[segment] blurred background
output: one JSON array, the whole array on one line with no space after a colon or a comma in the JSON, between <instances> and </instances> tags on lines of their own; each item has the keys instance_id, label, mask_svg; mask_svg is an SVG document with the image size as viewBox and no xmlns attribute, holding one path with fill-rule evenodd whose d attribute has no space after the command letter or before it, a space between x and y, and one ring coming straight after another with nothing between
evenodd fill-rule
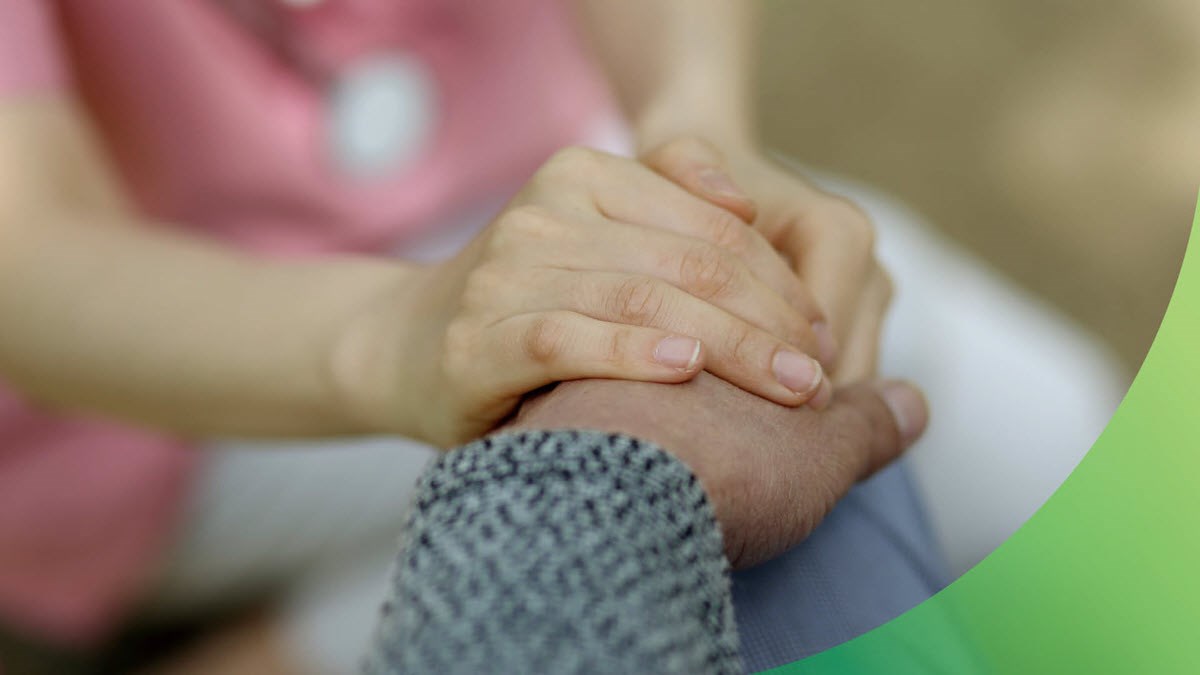
<instances>
[{"instance_id":1,"label":"blurred background","mask_svg":"<svg viewBox=\"0 0 1200 675\"><path fill-rule=\"evenodd\" d=\"M806 162L866 181L899 196L943 232L1101 336L1133 372L1141 362L1157 330L1178 274L1200 184L1200 4L1191 0L1045 0L882 2L875 0L766 0L759 100L764 133L772 147Z\"/></svg>"},{"instance_id":2,"label":"blurred background","mask_svg":"<svg viewBox=\"0 0 1200 675\"><path fill-rule=\"evenodd\" d=\"M1127 373L1135 372L1155 335L1172 290L1186 244L1200 179L1200 4L1194 0L990 0L889 3L867 0L760 0L764 6L758 94L763 135L772 148L812 166L863 181L898 197L950 238L1096 334L1118 355ZM267 640L267 617L254 614L229 617L230 629L187 646L185 658L140 657L146 675L279 672L259 647Z\"/></svg>"}]
</instances>

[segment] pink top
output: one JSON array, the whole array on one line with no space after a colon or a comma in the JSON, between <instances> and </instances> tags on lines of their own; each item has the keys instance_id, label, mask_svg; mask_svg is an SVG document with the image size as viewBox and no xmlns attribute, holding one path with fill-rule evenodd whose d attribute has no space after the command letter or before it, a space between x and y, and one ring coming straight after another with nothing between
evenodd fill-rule
<instances>
[{"instance_id":1,"label":"pink top","mask_svg":"<svg viewBox=\"0 0 1200 675\"><path fill-rule=\"evenodd\" d=\"M577 140L591 121L611 110L604 88L577 48L564 12L555 0L507 0L488 4L464 0L327 0L310 4L272 0L0 0L0 98L74 92L86 102L130 190L146 213L245 249L280 255L390 251L454 208L514 187L556 148ZM101 638L143 587L175 521L196 460L182 444L155 434L102 421L51 415L0 388L0 620L57 639L81 642ZM328 85L365 58L397 52L416 59L432 77L436 121L411 160L369 178L344 174L329 155Z\"/></svg>"}]
</instances>

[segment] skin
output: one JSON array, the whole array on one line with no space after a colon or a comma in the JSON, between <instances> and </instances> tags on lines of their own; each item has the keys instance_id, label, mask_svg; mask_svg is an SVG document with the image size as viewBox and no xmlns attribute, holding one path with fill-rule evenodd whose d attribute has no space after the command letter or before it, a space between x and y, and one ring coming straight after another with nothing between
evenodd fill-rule
<instances>
[{"instance_id":1,"label":"skin","mask_svg":"<svg viewBox=\"0 0 1200 675\"><path fill-rule=\"evenodd\" d=\"M924 431L927 413L921 393L903 383L875 382L840 388L830 406L822 412L780 406L750 394L704 372L686 384L677 385L599 380L567 382L524 404L509 429L583 428L626 433L658 444L689 465L704 486L720 523L727 556L735 568L749 567L782 552L808 535L852 484L892 460ZM309 671L295 662L280 629L255 617L222 630L153 672L157 675L226 672L304 673Z\"/></svg>"},{"instance_id":2,"label":"skin","mask_svg":"<svg viewBox=\"0 0 1200 675\"><path fill-rule=\"evenodd\" d=\"M633 129L641 162L683 188L731 212L766 239L807 285L822 314L811 317L821 356L839 386L831 405L821 411L779 406L705 374L677 386L593 380L563 383L524 406L512 425L516 428L586 428L621 432L657 442L689 465L702 482L716 509L730 561L740 568L771 558L803 539L853 484L894 459L924 431L928 413L921 392L904 383L873 381L883 318L891 295L891 284L874 255L874 230L862 211L845 199L822 191L769 159L757 143L749 78L757 4L724 0L651 0L617 3L600 0L577 0L575 7L595 55L605 68Z\"/></svg>"},{"instance_id":3,"label":"skin","mask_svg":"<svg viewBox=\"0 0 1200 675\"><path fill-rule=\"evenodd\" d=\"M819 364L801 353L816 350L810 317L819 317L815 304L764 239L727 211L694 196L634 161L573 148L551 159L468 249L444 265L426 267L360 258L336 258L310 262L266 261L189 237L171 224L147 222L128 207L79 111L64 100L0 104L0 325L0 374L42 404L99 411L195 435L402 434L444 446L480 435L511 412L522 394L557 380L599 376L678 383L705 368L784 405L828 402ZM801 376L779 377L780 353L790 353ZM663 339L693 337L683 350L662 350Z\"/></svg>"},{"instance_id":4,"label":"skin","mask_svg":"<svg viewBox=\"0 0 1200 675\"><path fill-rule=\"evenodd\" d=\"M131 208L85 114L70 98L0 103L0 343L0 376L44 405L106 413L192 435L313 435L391 432L446 443L496 422L518 400L514 392L573 376L645 379L676 383L706 367L788 407L811 399L782 394L767 362L746 370L722 357L747 340L705 339L698 362L685 372L654 371L650 332L633 341L634 327L676 336L701 322L676 293L666 323L606 321L579 310L579 297L563 295L561 308L527 310L565 320L560 311L609 325L602 340L596 326L573 316L574 332L554 321L513 337L469 345L470 358L451 358L461 341L448 337L485 315L466 311L470 281L519 264L495 251L495 231L516 230L544 244L538 226L563 227L558 218L497 218L488 245L477 243L445 267L427 268L355 258L299 263L266 262L183 235L170 223L149 222ZM641 227L634 251L656 250L664 234L691 238L692 258L705 242L725 249L718 271L747 288L725 296L679 287L684 258L664 252L656 273L606 271L668 284L703 303L710 317L722 312L762 344L783 343L819 356L839 382L851 382L873 371L877 326L887 294L870 250L870 226L857 210L768 162L754 139L748 80L753 3L712 0L654 0L620 3L591 0L577 3L587 31L631 121L643 165L722 212L720 230L688 235L658 221L625 223ZM781 512L787 525L772 537L755 534L753 509L721 467L731 445L687 445L680 409L671 406L638 423L619 406L632 401L613 381L586 380L560 385L540 410L552 414L554 402L574 400L584 410L568 411L559 422L590 425L586 415L604 409L626 421L618 428L664 444L693 466L714 499L735 561L751 560L812 527L786 514L794 488L771 486L764 513ZM723 394L719 418L809 410L783 407L704 374L681 388L632 383L644 412L685 393ZM794 417L794 434L862 433L864 416L848 387L820 417ZM806 473L778 437L748 474L726 467L746 485L771 478L766 461L776 461L799 484L830 472ZM489 357L552 355L510 363L526 380L476 387L472 372L487 381ZM828 494L840 494L847 477L870 465L858 441ZM436 395L412 400L398 392L398 382L426 383ZM505 301L550 282L533 274L507 290ZM816 408L830 400L829 378L824 378L814 397ZM784 254L782 267L761 254L772 247ZM624 305L596 292L593 307ZM524 417L529 424L554 426L554 418ZM758 410L721 407L752 402L767 406ZM418 337L417 325L444 328ZM814 514L828 509L828 499L814 502ZM432 412L440 421L428 425L417 422ZM755 279L732 272L741 264ZM753 226L734 229L730 217ZM609 363L595 354L620 355Z\"/></svg>"},{"instance_id":5,"label":"skin","mask_svg":"<svg viewBox=\"0 0 1200 675\"><path fill-rule=\"evenodd\" d=\"M664 0L640 3L583 3L581 10L633 122L648 171L627 161L573 149L551 160L469 249L445 265L426 267L357 258L296 262L262 260L189 237L170 223L149 222L131 208L81 109L65 97L0 104L0 324L0 374L27 396L47 406L100 412L194 436L397 433L445 446L478 435L510 413L522 394L558 380L592 377L679 382L704 368L748 390L783 405L826 405L832 389L809 353L833 367L839 340L853 344L858 324L879 321L863 290L870 282L869 226L825 225L817 193L794 176L764 168L750 138L746 45L752 26L745 3L713 2L711 8ZM628 40L630 32L666 25L661 40ZM869 372L871 363L853 369L837 362L839 380ZM559 270L549 252L584 252ZM858 247L825 246L851 238ZM811 291L794 273L813 278Z\"/></svg>"},{"instance_id":6,"label":"skin","mask_svg":"<svg viewBox=\"0 0 1200 675\"><path fill-rule=\"evenodd\" d=\"M479 437L514 409L523 394L554 381L595 377L662 382L683 382L704 368L741 387L783 405L827 404L831 388L822 381L821 366L803 353L819 350L811 323L821 315L803 285L762 237L727 211L693 196L636 161L573 147L551 159L480 236L450 262L422 270L409 285L421 323L393 311L389 302L367 308L361 324L349 326L363 338L347 344L341 380L350 384L370 382L363 410L373 401L393 402L418 393L420 398L398 408L422 413L405 428L418 428L420 436L447 445ZM798 362L800 374L792 377L780 368L790 359ZM664 360L665 345L678 347L673 360ZM430 344L436 352L414 360ZM374 414L380 420L390 413L386 407Z\"/></svg>"},{"instance_id":7,"label":"skin","mask_svg":"<svg viewBox=\"0 0 1200 675\"><path fill-rule=\"evenodd\" d=\"M624 433L657 443L687 464L699 478L712 502L722 530L727 555L734 567L747 567L772 558L804 539L854 484L890 462L921 435L927 423L927 407L919 390L901 382L871 382L840 388L826 410L784 407L754 396L706 373L681 386L596 380L565 383L523 407L510 429L589 429Z\"/></svg>"},{"instance_id":8,"label":"skin","mask_svg":"<svg viewBox=\"0 0 1200 675\"><path fill-rule=\"evenodd\" d=\"M836 383L851 383L874 373L882 311L892 293L892 283L874 255L874 229L863 211L841 196L828 193L767 157L757 138L751 81L753 44L756 33L757 3L722 0L652 0L615 3L604 0L576 0L577 11L594 53L606 68L625 113L634 128L639 154L644 163L689 191L737 214L770 242L808 286L823 315L813 325L825 344L823 355Z\"/></svg>"}]
</instances>

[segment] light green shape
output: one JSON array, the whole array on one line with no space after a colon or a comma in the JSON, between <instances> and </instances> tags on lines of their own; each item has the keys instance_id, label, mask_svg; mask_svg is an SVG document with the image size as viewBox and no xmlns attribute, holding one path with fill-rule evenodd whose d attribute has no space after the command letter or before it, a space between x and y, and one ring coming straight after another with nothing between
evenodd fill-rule
<instances>
[{"instance_id":1,"label":"light green shape","mask_svg":"<svg viewBox=\"0 0 1200 675\"><path fill-rule=\"evenodd\" d=\"M843 645L771 672L819 674L880 673L1117 673L1200 674L1200 387L1200 245L1193 239L1186 252L1179 279L1158 334L1127 396L1095 445L1056 493L1019 531L970 572L931 599L893 621ZM1199 206L1192 231L1200 229Z\"/></svg>"}]
</instances>

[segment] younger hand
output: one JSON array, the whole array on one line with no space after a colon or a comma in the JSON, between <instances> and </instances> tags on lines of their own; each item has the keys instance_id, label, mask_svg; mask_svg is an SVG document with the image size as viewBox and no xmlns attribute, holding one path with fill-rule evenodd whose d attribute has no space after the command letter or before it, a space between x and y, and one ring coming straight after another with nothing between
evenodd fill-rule
<instances>
[{"instance_id":1,"label":"younger hand","mask_svg":"<svg viewBox=\"0 0 1200 675\"><path fill-rule=\"evenodd\" d=\"M832 392L817 361L807 355L829 352L812 328L823 317L806 289L765 239L728 211L692 195L637 162L574 147L558 154L542 167L498 217L462 253L446 263L425 269L410 290L414 299L407 312L398 311L392 298L383 298L360 329L372 378L363 407L381 425L405 413L413 417L400 427L443 447L481 435L507 416L524 394L555 381L600 378L676 383L690 379L704 368L748 391L785 406L826 405Z\"/></svg>"},{"instance_id":2,"label":"younger hand","mask_svg":"<svg viewBox=\"0 0 1200 675\"><path fill-rule=\"evenodd\" d=\"M820 189L751 146L718 147L699 137L683 136L649 150L642 159L651 168L692 193L737 214L754 228L780 252L797 275L807 284L828 321L828 327L839 354L830 370L836 383L855 382L875 374L881 324L893 290L890 279L874 254L875 230L864 212L850 201Z\"/></svg>"}]
</instances>

